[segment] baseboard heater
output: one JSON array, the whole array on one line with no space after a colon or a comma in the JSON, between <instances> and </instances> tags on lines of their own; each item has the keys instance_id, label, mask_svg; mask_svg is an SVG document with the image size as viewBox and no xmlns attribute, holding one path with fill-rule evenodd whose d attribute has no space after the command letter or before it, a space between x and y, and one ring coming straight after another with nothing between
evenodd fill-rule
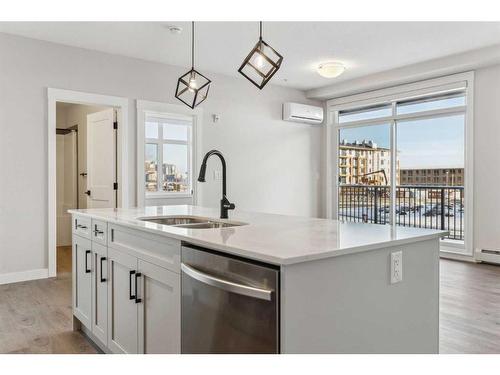
<instances>
[{"instance_id":1,"label":"baseboard heater","mask_svg":"<svg viewBox=\"0 0 500 375\"><path fill-rule=\"evenodd\" d=\"M482 249L476 251L476 259L482 261L492 263L500 264L500 250Z\"/></svg>"}]
</instances>

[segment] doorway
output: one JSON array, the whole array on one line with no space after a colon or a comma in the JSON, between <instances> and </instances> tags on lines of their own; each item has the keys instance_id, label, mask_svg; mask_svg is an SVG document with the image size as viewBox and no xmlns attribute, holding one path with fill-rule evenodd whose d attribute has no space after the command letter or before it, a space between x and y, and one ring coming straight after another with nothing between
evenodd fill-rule
<instances>
[{"instance_id":1,"label":"doorway","mask_svg":"<svg viewBox=\"0 0 500 375\"><path fill-rule=\"evenodd\" d=\"M57 260L57 277L67 277L71 271L71 255L72 235L71 216L68 212L69 209L102 208L117 208L116 173L117 168L116 147L116 111L113 107L56 102L56 199L57 219L56 232Z\"/></svg>"},{"instance_id":2,"label":"doorway","mask_svg":"<svg viewBox=\"0 0 500 375\"><path fill-rule=\"evenodd\" d=\"M128 99L66 90L48 89L48 242L48 278L71 273L71 220L67 210L71 208L87 208L128 207L127 165Z\"/></svg>"}]
</instances>

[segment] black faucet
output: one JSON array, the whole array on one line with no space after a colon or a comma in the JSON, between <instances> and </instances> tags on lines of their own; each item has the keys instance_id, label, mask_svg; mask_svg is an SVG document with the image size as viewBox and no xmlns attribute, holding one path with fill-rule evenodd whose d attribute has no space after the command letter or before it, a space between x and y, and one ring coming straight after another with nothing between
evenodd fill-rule
<instances>
[{"instance_id":1,"label":"black faucet","mask_svg":"<svg viewBox=\"0 0 500 375\"><path fill-rule=\"evenodd\" d=\"M200 169L198 180L200 182L206 182L205 178L207 163L208 158L213 155L217 155L221 161L222 165L222 198L220 202L220 219L228 219L228 210L232 210L236 208L234 203L230 203L226 196L226 165L225 160L221 152L217 150L212 150L207 152L203 159Z\"/></svg>"}]
</instances>

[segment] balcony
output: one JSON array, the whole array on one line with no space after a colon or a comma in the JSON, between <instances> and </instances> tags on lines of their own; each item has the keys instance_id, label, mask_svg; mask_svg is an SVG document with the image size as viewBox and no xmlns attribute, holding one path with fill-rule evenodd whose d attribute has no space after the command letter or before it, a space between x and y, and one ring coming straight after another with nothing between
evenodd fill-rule
<instances>
[{"instance_id":1,"label":"balcony","mask_svg":"<svg viewBox=\"0 0 500 375\"><path fill-rule=\"evenodd\" d=\"M403 185L396 188L395 221L397 225L421 228L440 229L449 231L448 239L464 241L464 186L423 186ZM381 224L388 224L390 220L390 186L385 186L340 185L338 194L338 220Z\"/></svg>"}]
</instances>

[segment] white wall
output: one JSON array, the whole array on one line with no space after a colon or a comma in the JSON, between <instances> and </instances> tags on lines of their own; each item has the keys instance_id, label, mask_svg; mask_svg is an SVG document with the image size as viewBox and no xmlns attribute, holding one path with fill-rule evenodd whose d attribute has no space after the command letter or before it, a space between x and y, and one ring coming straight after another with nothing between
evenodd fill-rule
<instances>
[{"instance_id":1,"label":"white wall","mask_svg":"<svg viewBox=\"0 0 500 375\"><path fill-rule=\"evenodd\" d=\"M500 233L499 226L500 200L498 196L500 184L500 64L487 68L477 69L475 77L474 100L474 194L475 198L474 205L474 244L476 249L485 249L500 250Z\"/></svg>"},{"instance_id":2,"label":"white wall","mask_svg":"<svg viewBox=\"0 0 500 375\"><path fill-rule=\"evenodd\" d=\"M177 79L186 69L122 57L4 34L0 34L0 119L2 130L0 141L0 170L4 177L0 181L0 274L47 268L47 87L59 88L125 97L129 98L129 119L132 125L129 134L129 188L131 193L130 204L135 204L135 133L135 99L179 103L173 96ZM228 164L228 196L240 209L312 216L322 214L320 197L321 185L318 177L320 170L322 128L280 122L280 104L285 101L309 102L300 91L270 85L260 92L242 77L234 78L204 72L213 80L209 99L202 105L205 111L202 135L203 152L216 147L225 154ZM210 181L201 186L201 205L217 206L220 198L219 184ZM216 125L210 123L212 113L220 114L221 120ZM199 68L203 71L202 60Z\"/></svg>"}]
</instances>

